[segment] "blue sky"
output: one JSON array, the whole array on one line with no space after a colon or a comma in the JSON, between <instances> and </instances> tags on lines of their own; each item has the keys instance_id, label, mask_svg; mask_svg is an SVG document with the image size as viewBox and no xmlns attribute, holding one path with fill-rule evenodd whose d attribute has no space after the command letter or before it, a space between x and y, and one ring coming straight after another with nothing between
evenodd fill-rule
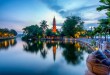
<instances>
[{"instance_id":1,"label":"blue sky","mask_svg":"<svg viewBox=\"0 0 110 75\"><path fill-rule=\"evenodd\" d=\"M65 18L66 17L71 15L80 16L85 23L85 25L84 25L86 29L89 29L90 26L95 26L99 25L97 24L99 19L104 18L106 17L105 12L106 11L102 11L100 12L96 11L96 8L100 5L99 0L0 0L0 28L7 28L7 26L10 30L12 28L16 30L20 33L22 32L22 28L26 27L27 26L35 24L39 24L42 20L47 20L50 29L52 26L52 22L54 15L56 18L57 24L57 28L59 28L61 27L63 22L64 22Z\"/></svg>"}]
</instances>

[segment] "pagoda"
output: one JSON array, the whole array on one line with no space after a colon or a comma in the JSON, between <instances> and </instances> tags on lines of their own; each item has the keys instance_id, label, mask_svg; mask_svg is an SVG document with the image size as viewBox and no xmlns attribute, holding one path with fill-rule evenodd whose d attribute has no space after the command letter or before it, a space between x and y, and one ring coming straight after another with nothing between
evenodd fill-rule
<instances>
[{"instance_id":1,"label":"pagoda","mask_svg":"<svg viewBox=\"0 0 110 75\"><path fill-rule=\"evenodd\" d=\"M52 32L56 33L56 20L54 16L53 21L53 25Z\"/></svg>"}]
</instances>

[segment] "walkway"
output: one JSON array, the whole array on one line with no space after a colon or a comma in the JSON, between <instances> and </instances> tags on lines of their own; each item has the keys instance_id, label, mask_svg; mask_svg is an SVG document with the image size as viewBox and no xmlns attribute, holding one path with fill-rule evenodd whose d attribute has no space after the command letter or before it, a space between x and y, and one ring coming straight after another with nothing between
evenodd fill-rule
<instances>
[{"instance_id":1,"label":"walkway","mask_svg":"<svg viewBox=\"0 0 110 75\"><path fill-rule=\"evenodd\" d=\"M77 40L85 44L93 50L97 50L91 45L92 39L84 38L83 38L78 38Z\"/></svg>"},{"instance_id":2,"label":"walkway","mask_svg":"<svg viewBox=\"0 0 110 75\"><path fill-rule=\"evenodd\" d=\"M79 40L86 43L91 44L92 40L93 39L82 38L78 38L78 40Z\"/></svg>"}]
</instances>

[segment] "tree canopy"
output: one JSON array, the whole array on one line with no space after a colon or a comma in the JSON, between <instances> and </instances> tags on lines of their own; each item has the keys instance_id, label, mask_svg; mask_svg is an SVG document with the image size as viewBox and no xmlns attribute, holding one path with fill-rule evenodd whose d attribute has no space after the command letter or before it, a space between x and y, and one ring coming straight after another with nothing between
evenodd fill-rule
<instances>
[{"instance_id":1,"label":"tree canopy","mask_svg":"<svg viewBox=\"0 0 110 75\"><path fill-rule=\"evenodd\" d=\"M0 37L8 37L17 36L17 32L13 29L10 30L6 28L2 29L0 29Z\"/></svg>"},{"instance_id":2,"label":"tree canopy","mask_svg":"<svg viewBox=\"0 0 110 75\"><path fill-rule=\"evenodd\" d=\"M37 25L33 25L23 28L24 32L23 30L24 36L25 38L29 39L30 38L34 38L32 39L36 38L40 38L41 37L43 32L42 28Z\"/></svg>"},{"instance_id":3,"label":"tree canopy","mask_svg":"<svg viewBox=\"0 0 110 75\"><path fill-rule=\"evenodd\" d=\"M83 30L83 26L84 22L82 21L80 17L74 16L71 16L67 17L67 18L64 22L63 26L62 27L64 34L67 36L75 37L75 35L78 31L82 31Z\"/></svg>"},{"instance_id":4,"label":"tree canopy","mask_svg":"<svg viewBox=\"0 0 110 75\"><path fill-rule=\"evenodd\" d=\"M107 30L110 29L110 0L100 0L100 4L101 3L103 4L101 5L96 9L99 11L106 10L106 15L108 16L104 19L100 19L99 21L99 25L94 31L95 34L97 34L97 32L101 34L103 33L101 32L103 32L105 36L105 40L106 40Z\"/></svg>"},{"instance_id":5,"label":"tree canopy","mask_svg":"<svg viewBox=\"0 0 110 75\"><path fill-rule=\"evenodd\" d=\"M46 29L48 29L47 21L43 20L40 22L40 26L43 30L45 34Z\"/></svg>"}]
</instances>

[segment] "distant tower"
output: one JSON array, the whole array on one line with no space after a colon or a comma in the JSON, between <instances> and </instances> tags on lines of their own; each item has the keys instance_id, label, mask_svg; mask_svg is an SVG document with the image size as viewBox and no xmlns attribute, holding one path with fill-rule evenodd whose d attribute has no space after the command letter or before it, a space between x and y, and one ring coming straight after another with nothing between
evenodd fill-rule
<instances>
[{"instance_id":1,"label":"distant tower","mask_svg":"<svg viewBox=\"0 0 110 75\"><path fill-rule=\"evenodd\" d=\"M54 16L53 21L53 27L52 32L56 33L56 20Z\"/></svg>"}]
</instances>

